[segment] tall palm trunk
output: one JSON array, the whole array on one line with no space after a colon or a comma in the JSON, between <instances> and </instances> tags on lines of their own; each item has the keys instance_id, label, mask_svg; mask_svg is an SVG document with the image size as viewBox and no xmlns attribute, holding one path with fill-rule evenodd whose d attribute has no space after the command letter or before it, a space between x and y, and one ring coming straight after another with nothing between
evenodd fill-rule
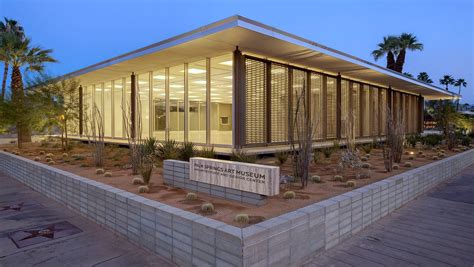
<instances>
[{"instance_id":1,"label":"tall palm trunk","mask_svg":"<svg viewBox=\"0 0 474 267\"><path fill-rule=\"evenodd\" d=\"M26 109L24 101L25 97L23 87L22 75L19 67L13 65L11 81L12 95L12 100L19 115L17 122L17 135L18 147L21 148L23 143L31 142L31 134L27 120L20 114L25 114Z\"/></svg>"},{"instance_id":2,"label":"tall palm trunk","mask_svg":"<svg viewBox=\"0 0 474 267\"><path fill-rule=\"evenodd\" d=\"M394 55L392 51L388 51L387 56L387 68L393 70L394 70L395 64L395 59Z\"/></svg>"},{"instance_id":3,"label":"tall palm trunk","mask_svg":"<svg viewBox=\"0 0 474 267\"><path fill-rule=\"evenodd\" d=\"M8 70L9 66L8 62L4 62L4 70L2 84L1 94L0 98L0 102L4 100L5 99L6 83L7 78L8 74Z\"/></svg>"},{"instance_id":4,"label":"tall palm trunk","mask_svg":"<svg viewBox=\"0 0 474 267\"><path fill-rule=\"evenodd\" d=\"M458 97L456 105L456 111L459 111L459 106L460 100ZM460 95L461 90L461 86L460 84L458 91L458 95Z\"/></svg>"},{"instance_id":5,"label":"tall palm trunk","mask_svg":"<svg viewBox=\"0 0 474 267\"><path fill-rule=\"evenodd\" d=\"M395 68L394 70L398 72L402 73L403 69L403 67L405 60L406 53L406 49L401 49L397 57L395 64Z\"/></svg>"}]
</instances>

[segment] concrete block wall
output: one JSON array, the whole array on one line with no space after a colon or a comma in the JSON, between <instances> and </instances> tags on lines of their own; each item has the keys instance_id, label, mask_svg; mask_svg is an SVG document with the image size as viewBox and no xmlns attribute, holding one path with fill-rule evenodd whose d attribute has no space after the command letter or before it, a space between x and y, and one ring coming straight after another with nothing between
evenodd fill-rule
<instances>
[{"instance_id":1,"label":"concrete block wall","mask_svg":"<svg viewBox=\"0 0 474 267\"><path fill-rule=\"evenodd\" d=\"M243 266L298 266L308 260L319 252L329 249L356 234L413 199L474 163L474 149L460 154L444 159L426 165L380 181L282 215L243 229Z\"/></svg>"},{"instance_id":2,"label":"concrete block wall","mask_svg":"<svg viewBox=\"0 0 474 267\"><path fill-rule=\"evenodd\" d=\"M0 151L0 171L16 179L37 191L63 204L87 218L118 234L123 236L132 242L169 260L180 266L243 266L242 243L242 229L208 218L130 193L53 167Z\"/></svg>"},{"instance_id":3,"label":"concrete block wall","mask_svg":"<svg viewBox=\"0 0 474 267\"><path fill-rule=\"evenodd\" d=\"M163 176L165 183L180 188L191 191L204 193L212 196L230 200L253 205L260 206L266 204L266 196L250 192L204 183L190 180L189 173L189 162L174 160L165 160L163 163Z\"/></svg>"},{"instance_id":4,"label":"concrete block wall","mask_svg":"<svg viewBox=\"0 0 474 267\"><path fill-rule=\"evenodd\" d=\"M299 266L319 252L331 248L361 231L376 221L470 165L474 163L474 149L403 173L323 201L319 202L242 229L161 203L36 162L0 151L0 171L15 178L39 192L66 205L86 217L127 238L132 242L161 256L181 266Z\"/></svg>"}]
</instances>

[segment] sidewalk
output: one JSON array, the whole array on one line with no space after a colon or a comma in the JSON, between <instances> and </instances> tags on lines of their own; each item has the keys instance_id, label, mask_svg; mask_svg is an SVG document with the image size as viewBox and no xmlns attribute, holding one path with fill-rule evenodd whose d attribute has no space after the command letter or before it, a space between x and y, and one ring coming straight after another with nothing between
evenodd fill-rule
<instances>
[{"instance_id":1,"label":"sidewalk","mask_svg":"<svg viewBox=\"0 0 474 267\"><path fill-rule=\"evenodd\" d=\"M94 223L71 211L64 206L36 192L13 179L0 174L0 266L114 266L171 266L168 262L149 252L106 230Z\"/></svg>"},{"instance_id":2,"label":"sidewalk","mask_svg":"<svg viewBox=\"0 0 474 267\"><path fill-rule=\"evenodd\" d=\"M450 180L404 206L399 210L388 216L341 244L316 256L305 266L458 266L474 266L474 164Z\"/></svg>"}]
</instances>

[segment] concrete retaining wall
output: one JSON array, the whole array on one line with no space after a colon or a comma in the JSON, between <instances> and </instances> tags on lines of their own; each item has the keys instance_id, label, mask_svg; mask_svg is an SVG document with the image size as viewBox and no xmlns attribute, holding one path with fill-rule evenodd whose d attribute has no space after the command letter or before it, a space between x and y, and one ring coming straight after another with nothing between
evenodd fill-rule
<instances>
[{"instance_id":1,"label":"concrete retaining wall","mask_svg":"<svg viewBox=\"0 0 474 267\"><path fill-rule=\"evenodd\" d=\"M266 204L266 196L250 192L209 184L190 180L189 173L189 162L174 160L165 160L163 164L163 177L166 184L192 191L204 193L213 196L243 203L260 206Z\"/></svg>"},{"instance_id":2,"label":"concrete retaining wall","mask_svg":"<svg viewBox=\"0 0 474 267\"><path fill-rule=\"evenodd\" d=\"M419 195L470 165L474 163L474 149L421 167L282 215L242 229L170 206L39 163L0 151L0 171L17 179L36 190L64 204L88 218L121 235L140 246L158 254L181 266L297 266L309 259L318 252L332 247L352 236Z\"/></svg>"}]
</instances>

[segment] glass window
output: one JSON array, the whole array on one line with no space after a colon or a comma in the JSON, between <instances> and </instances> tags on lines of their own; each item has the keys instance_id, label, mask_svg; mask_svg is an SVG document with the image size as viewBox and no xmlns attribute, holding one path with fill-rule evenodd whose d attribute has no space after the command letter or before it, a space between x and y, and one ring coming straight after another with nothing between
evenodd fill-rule
<instances>
[{"instance_id":1,"label":"glass window","mask_svg":"<svg viewBox=\"0 0 474 267\"><path fill-rule=\"evenodd\" d=\"M123 138L123 113L122 108L123 102L123 83L122 79L119 79L114 81L113 96L114 108L113 115L114 113L114 137Z\"/></svg>"},{"instance_id":2,"label":"glass window","mask_svg":"<svg viewBox=\"0 0 474 267\"><path fill-rule=\"evenodd\" d=\"M188 64L188 136L188 141L195 143L206 143L206 87L207 83L206 78L207 75L206 70L206 60L202 60ZM210 96L220 97L223 95L219 92L212 92Z\"/></svg>"},{"instance_id":3,"label":"glass window","mask_svg":"<svg viewBox=\"0 0 474 267\"><path fill-rule=\"evenodd\" d=\"M103 111L104 123L104 134L107 138L112 136L112 91L111 93L112 87L112 83L107 81L104 85L103 103L104 105Z\"/></svg>"},{"instance_id":4,"label":"glass window","mask_svg":"<svg viewBox=\"0 0 474 267\"><path fill-rule=\"evenodd\" d=\"M270 110L271 118L271 142L277 143L280 142L288 142L288 114L289 116L288 107L288 68L280 64L272 63L271 66L271 112Z\"/></svg>"},{"instance_id":5,"label":"glass window","mask_svg":"<svg viewBox=\"0 0 474 267\"><path fill-rule=\"evenodd\" d=\"M169 70L169 88L170 110L170 117L169 121L170 125L169 134L169 139L172 140L180 141L180 142L184 141L184 113L185 109L184 104L184 64L172 67Z\"/></svg>"},{"instance_id":6,"label":"glass window","mask_svg":"<svg viewBox=\"0 0 474 267\"><path fill-rule=\"evenodd\" d=\"M292 95L293 100L292 103L293 115L291 123L294 127L297 122L299 123L298 127L301 129L306 126L301 124L304 120L299 119L297 120L296 116L299 116L299 118L303 118L306 112L305 107L308 105L305 105L306 97L306 92L307 92L305 88L306 84L306 72L298 69L293 69L293 82L292 86L293 92L292 90L293 97ZM293 127L294 140L297 140L297 128Z\"/></svg>"},{"instance_id":7,"label":"glass window","mask_svg":"<svg viewBox=\"0 0 474 267\"><path fill-rule=\"evenodd\" d=\"M362 114L363 120L362 119L363 127L363 136L369 136L370 134L370 90L368 85L363 85L363 89L362 91L363 97L363 101L362 106L363 110Z\"/></svg>"},{"instance_id":8,"label":"glass window","mask_svg":"<svg viewBox=\"0 0 474 267\"><path fill-rule=\"evenodd\" d=\"M326 96L327 106L327 119L326 138L330 139L331 138L336 138L337 122L336 123L337 117L336 113L337 113L336 107L337 108L336 102L337 98L336 85L336 79L331 77L327 77L327 88L326 92L327 98Z\"/></svg>"},{"instance_id":9,"label":"glass window","mask_svg":"<svg viewBox=\"0 0 474 267\"><path fill-rule=\"evenodd\" d=\"M165 70L159 70L153 72L153 108L152 112L153 124L153 136L161 141L165 141L166 121L166 95L165 82L166 84Z\"/></svg>"},{"instance_id":10,"label":"glass window","mask_svg":"<svg viewBox=\"0 0 474 267\"><path fill-rule=\"evenodd\" d=\"M124 111L127 116L126 118L128 118L128 121L123 120L125 121L123 122L126 123L130 124L131 123L130 119L131 121L131 77L127 77L126 79L125 86L125 99L124 103L125 103L123 111ZM126 127L127 131L130 131L130 125L129 125ZM124 133L126 134L125 137L129 137L127 136L130 135L130 133Z\"/></svg>"},{"instance_id":11,"label":"glass window","mask_svg":"<svg viewBox=\"0 0 474 267\"><path fill-rule=\"evenodd\" d=\"M98 111L99 113L100 114L96 114L95 118L98 118L99 115L102 119L102 121L104 117L103 116L102 100L103 92L102 88L102 84L97 84L93 87L95 88L94 93L94 105L93 112Z\"/></svg>"},{"instance_id":12,"label":"glass window","mask_svg":"<svg viewBox=\"0 0 474 267\"><path fill-rule=\"evenodd\" d=\"M150 126L150 111L149 107L150 83L149 81L150 75L149 73L146 73L138 75L138 93L137 97L138 102L137 109L137 119L141 119L141 129L136 129L142 132L137 134L143 138L149 137L150 129L149 124Z\"/></svg>"},{"instance_id":13,"label":"glass window","mask_svg":"<svg viewBox=\"0 0 474 267\"><path fill-rule=\"evenodd\" d=\"M210 140L211 144L217 144L232 145L232 128L233 118L232 114L233 110L232 104L233 96L233 85L232 54L228 54L219 57L211 58L210 74L211 76L211 102L210 125L211 129L210 136Z\"/></svg>"},{"instance_id":14,"label":"glass window","mask_svg":"<svg viewBox=\"0 0 474 267\"><path fill-rule=\"evenodd\" d=\"M360 103L360 85L357 83L353 83L352 86L352 105L354 121L354 129L355 137L359 137L360 135L360 116L361 112Z\"/></svg>"},{"instance_id":15,"label":"glass window","mask_svg":"<svg viewBox=\"0 0 474 267\"><path fill-rule=\"evenodd\" d=\"M346 132L348 125L350 125L348 121L352 119L349 115L349 82L346 80L341 80L341 137L344 138L346 137Z\"/></svg>"},{"instance_id":16,"label":"glass window","mask_svg":"<svg viewBox=\"0 0 474 267\"><path fill-rule=\"evenodd\" d=\"M315 73L311 73L311 112L312 122L315 132L315 139L319 140L323 139L323 108L322 85L322 76Z\"/></svg>"}]
</instances>

